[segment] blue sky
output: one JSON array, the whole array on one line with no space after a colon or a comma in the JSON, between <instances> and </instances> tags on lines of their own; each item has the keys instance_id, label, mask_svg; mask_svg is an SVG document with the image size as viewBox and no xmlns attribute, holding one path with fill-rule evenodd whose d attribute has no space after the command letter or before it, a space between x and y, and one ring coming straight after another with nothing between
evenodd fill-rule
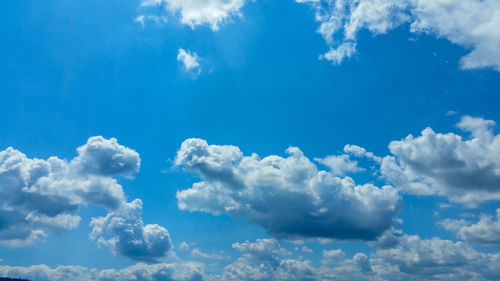
<instances>
[{"instance_id":1,"label":"blue sky","mask_svg":"<svg viewBox=\"0 0 500 281\"><path fill-rule=\"evenodd\" d=\"M500 205L500 137L494 123L499 121L500 43L500 5L497 0L437 1L244 0L50 1L5 2L1 10L0 79L0 190L3 200L0 210L0 275L38 280L242 280L456 280L494 280L500 278Z\"/></svg>"}]
</instances>

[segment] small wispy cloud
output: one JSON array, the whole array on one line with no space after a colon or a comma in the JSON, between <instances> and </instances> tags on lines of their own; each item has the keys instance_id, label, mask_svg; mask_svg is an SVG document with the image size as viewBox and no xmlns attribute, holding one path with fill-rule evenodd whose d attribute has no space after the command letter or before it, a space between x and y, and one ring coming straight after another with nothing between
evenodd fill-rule
<instances>
[{"instance_id":1,"label":"small wispy cloud","mask_svg":"<svg viewBox=\"0 0 500 281\"><path fill-rule=\"evenodd\" d=\"M133 21L139 23L144 28L147 21L151 21L157 23L163 23L167 22L167 17L163 16L147 15L139 15L133 19Z\"/></svg>"},{"instance_id":2,"label":"small wispy cloud","mask_svg":"<svg viewBox=\"0 0 500 281\"><path fill-rule=\"evenodd\" d=\"M191 74L196 78L201 72L201 66L199 62L199 57L196 52L192 52L185 50L181 48L178 50L177 61L181 63L181 66L184 71Z\"/></svg>"},{"instance_id":3,"label":"small wispy cloud","mask_svg":"<svg viewBox=\"0 0 500 281\"><path fill-rule=\"evenodd\" d=\"M199 249L197 248L193 248L195 249L191 250L191 256L194 257L198 257L208 259L221 260L228 259L229 257L214 253L215 254L210 254L203 252Z\"/></svg>"}]
</instances>

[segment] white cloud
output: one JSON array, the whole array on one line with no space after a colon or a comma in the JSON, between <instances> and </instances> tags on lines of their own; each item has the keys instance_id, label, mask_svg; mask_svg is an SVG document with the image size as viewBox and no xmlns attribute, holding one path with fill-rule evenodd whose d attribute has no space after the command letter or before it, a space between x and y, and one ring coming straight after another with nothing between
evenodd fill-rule
<instances>
[{"instance_id":1,"label":"white cloud","mask_svg":"<svg viewBox=\"0 0 500 281\"><path fill-rule=\"evenodd\" d=\"M99 136L97 137L91 137L86 144L78 148L78 157L72 160L71 165L82 173L96 174L106 176L112 176L119 175L130 176L138 172L140 167L140 161L139 154L133 150L118 144L116 138L106 139L100 136Z\"/></svg>"},{"instance_id":2,"label":"white cloud","mask_svg":"<svg viewBox=\"0 0 500 281\"><path fill-rule=\"evenodd\" d=\"M470 51L461 59L460 64L463 69L490 68L500 71L500 21L500 3L495 0L359 0L296 0L296 2L309 4L316 10L316 19L320 24L318 31L325 39L330 49L323 57L337 64L352 56L356 50L357 33L363 29L367 29L375 35L383 34L403 24L410 24L410 32L431 34L439 38L444 38Z\"/></svg>"},{"instance_id":3,"label":"white cloud","mask_svg":"<svg viewBox=\"0 0 500 281\"><path fill-rule=\"evenodd\" d=\"M314 280L315 273L315 269L310 261L301 261L293 259L284 259L283 256L290 254L285 249L281 248L277 240L271 239L259 239L255 241L246 241L242 243L234 243L232 247L238 250L244 255L234 262L226 266L220 276L215 276L214 280L223 280L225 281L234 280Z\"/></svg>"},{"instance_id":4,"label":"white cloud","mask_svg":"<svg viewBox=\"0 0 500 281\"><path fill-rule=\"evenodd\" d=\"M183 241L179 246L179 249L185 251L185 250L189 250L190 247L189 246L186 242Z\"/></svg>"},{"instance_id":5,"label":"white cloud","mask_svg":"<svg viewBox=\"0 0 500 281\"><path fill-rule=\"evenodd\" d=\"M192 53L181 48L182 49L179 49L177 57L177 61L181 63L182 65L182 69L187 72L192 73L195 77L199 75L201 71L201 67L199 63L199 58L197 54L196 53Z\"/></svg>"},{"instance_id":6,"label":"white cloud","mask_svg":"<svg viewBox=\"0 0 500 281\"><path fill-rule=\"evenodd\" d=\"M378 250L371 257L372 269L386 280L420 280L492 280L500 277L500 269L498 265L500 261L500 254L487 254L475 251L472 247L462 242L456 242L435 238L424 240L417 236L404 235L399 238L399 242L397 246L393 248Z\"/></svg>"},{"instance_id":7,"label":"white cloud","mask_svg":"<svg viewBox=\"0 0 500 281\"><path fill-rule=\"evenodd\" d=\"M326 260L332 260L336 259L343 258L346 256L344 251L341 249L337 249L335 250L323 250L322 255L323 259Z\"/></svg>"},{"instance_id":8,"label":"white cloud","mask_svg":"<svg viewBox=\"0 0 500 281\"><path fill-rule=\"evenodd\" d=\"M326 171L318 171L317 167L297 148L291 146L287 151L288 157L270 156L261 159L258 155L244 156L238 147L230 146L208 145L206 141L199 139L188 139L183 142L175 160L176 165L183 166L201 177L203 181L193 184L192 188L177 192L178 206L183 210L208 212L216 215L225 213L231 216L245 218L248 222L257 224L265 228L269 234L279 238L294 239L313 238L360 239L374 239L396 222L396 215L401 207L401 200L396 190L388 185L380 188L370 184L358 185L349 177L339 178Z\"/></svg>"},{"instance_id":9,"label":"white cloud","mask_svg":"<svg viewBox=\"0 0 500 281\"><path fill-rule=\"evenodd\" d=\"M145 0L141 3L143 7L154 6L163 6L165 10L172 14L180 14L180 22L191 27L191 28L195 28L196 26L208 24L214 31L218 30L221 24L229 20L235 16L241 16L240 11L246 0Z\"/></svg>"},{"instance_id":10,"label":"white cloud","mask_svg":"<svg viewBox=\"0 0 500 281\"><path fill-rule=\"evenodd\" d=\"M397 243L393 247L378 249L373 254L357 253L350 259L341 249L324 251L320 266L316 266L309 260L289 258L285 258L281 255L272 255L272 250L267 251L260 241L245 242L249 248L258 248L265 257L273 257L264 259L257 255L249 255L243 251L243 256L225 267L221 275L215 275L212 280L332 280L423 280L495 280L500 277L499 254L489 254L478 252L466 244L437 238L427 239L421 239L420 237L401 234L397 239ZM276 243L271 245L271 249L279 251L280 245Z\"/></svg>"},{"instance_id":11,"label":"white cloud","mask_svg":"<svg viewBox=\"0 0 500 281\"><path fill-rule=\"evenodd\" d=\"M241 252L246 258L256 260L265 264L273 266L277 266L280 262L282 256L289 254L289 252L282 248L277 240L273 239L258 239L255 241L246 241L242 243L235 243L231 246Z\"/></svg>"},{"instance_id":12,"label":"white cloud","mask_svg":"<svg viewBox=\"0 0 500 281\"><path fill-rule=\"evenodd\" d=\"M228 259L230 257L225 256L215 253L212 254L206 253L201 250L197 248L195 248L191 250L191 256L194 257L198 257L207 259L220 260Z\"/></svg>"},{"instance_id":13,"label":"white cloud","mask_svg":"<svg viewBox=\"0 0 500 281\"><path fill-rule=\"evenodd\" d=\"M106 217L93 218L90 225L93 229L90 235L91 238L98 241L99 245L105 245L110 247L114 254L119 254L137 260L152 262L158 261L166 256L172 247L172 243L168 231L164 228L155 224L144 225L142 218L142 204L141 200L137 199L129 203L125 203L116 210L109 212ZM107 240L103 237L107 234L114 234L115 236Z\"/></svg>"},{"instance_id":14,"label":"white cloud","mask_svg":"<svg viewBox=\"0 0 500 281\"><path fill-rule=\"evenodd\" d=\"M349 144L344 147L344 152L351 155L358 157L365 157L378 163L382 162L382 158L377 156L372 152L370 152L366 151L366 149L356 145L351 145Z\"/></svg>"},{"instance_id":15,"label":"white cloud","mask_svg":"<svg viewBox=\"0 0 500 281\"><path fill-rule=\"evenodd\" d=\"M151 21L157 23L164 23L168 21L166 17L165 16L147 15L139 15L133 19L133 21L138 23L144 28L146 24L146 21Z\"/></svg>"},{"instance_id":16,"label":"white cloud","mask_svg":"<svg viewBox=\"0 0 500 281\"><path fill-rule=\"evenodd\" d=\"M462 219L458 220L446 219L439 223L446 229L451 231L456 234L459 238L472 243L487 244L500 244L500 209L496 209L496 218L485 214L481 215L479 220L475 223L471 222L468 220Z\"/></svg>"},{"instance_id":17,"label":"white cloud","mask_svg":"<svg viewBox=\"0 0 500 281\"><path fill-rule=\"evenodd\" d=\"M196 263L157 264L149 265L140 263L135 265L118 270L112 269L96 270L96 269L79 266L59 266L55 268L51 268L45 265L36 265L27 267L11 266L0 266L0 275L15 278L27 278L31 280L42 281L65 281L69 280L76 281L130 281L137 280L160 281L168 280L175 281L199 281L203 280L203 265Z\"/></svg>"},{"instance_id":18,"label":"white cloud","mask_svg":"<svg viewBox=\"0 0 500 281\"><path fill-rule=\"evenodd\" d=\"M284 257L290 255L275 239L262 239L233 244L233 247L240 251L242 255L224 267L221 272L215 272L209 275L204 274L204 263L180 262L172 264L163 263L151 265L141 263L122 269L109 269L99 270L78 266L61 266L53 268L43 265L26 267L0 266L0 276L28 278L39 281L60 281L64 280L87 281L121 281L144 280L154 281L167 280L184 280L199 281L203 280L220 281L236 280L241 281L251 280L255 281L274 280L318 281L337 280L397 280L406 281L429 280L496 280L500 279L500 254L490 254L479 252L463 242L455 242L438 238L423 239L418 236L402 234L397 238L397 243L391 247L378 249L371 254L356 253L350 258L341 250L333 250L323 251L323 258L318 265L302 257L292 258Z\"/></svg>"},{"instance_id":19,"label":"white cloud","mask_svg":"<svg viewBox=\"0 0 500 281\"><path fill-rule=\"evenodd\" d=\"M366 254L362 253L356 253L353 258L353 261L356 266L364 273L372 271L369 259Z\"/></svg>"},{"instance_id":20,"label":"white cloud","mask_svg":"<svg viewBox=\"0 0 500 281\"><path fill-rule=\"evenodd\" d=\"M392 155L384 158L382 162L380 171L383 176L398 188L406 192L414 194L439 195L446 196L452 201L459 202L471 207L488 200L500 200L500 135L494 135L492 128L494 121L464 116L457 125L457 127L471 134L471 138L465 140L459 135L452 133L444 134L436 133L430 128L426 128L417 138L411 135L400 141L392 141L389 146Z\"/></svg>"},{"instance_id":21,"label":"white cloud","mask_svg":"<svg viewBox=\"0 0 500 281\"><path fill-rule=\"evenodd\" d=\"M0 152L0 195L2 199L0 206L0 244L11 246L26 246L50 234L66 232L78 226L81 219L76 213L80 206L84 205L93 204L104 207L110 211L108 217L115 217L128 207L140 205L140 199L127 204L122 186L112 177L123 176L131 177L139 170L140 164L139 154L133 150L119 144L115 138L107 139L100 137L90 137L88 142L77 149L78 156L70 161L66 161L53 156L46 160L28 158L22 153L12 148ZM140 215L133 217L121 217L116 219L135 226L134 231L148 233L150 241L160 240L164 243L170 243L170 238L160 231L164 228L147 226L141 229L143 225ZM125 233L120 233L120 229L116 228L111 232L117 235L117 245L125 247L123 243ZM120 248L118 253L134 258L126 249ZM124 231L131 230L124 227Z\"/></svg>"},{"instance_id":22,"label":"white cloud","mask_svg":"<svg viewBox=\"0 0 500 281\"><path fill-rule=\"evenodd\" d=\"M463 242L455 242L438 238L426 239L401 233L393 247L378 249L373 254L357 253L350 259L342 250L331 250L323 251L323 258L320 266L316 266L309 260L286 259L281 255L276 255L274 259L261 259L255 256L244 254L233 263L225 267L220 277L215 275L214 280L344 280L474 280L497 280L500 276L500 254L488 254L479 252ZM272 249L280 249L279 244L273 245ZM259 241L252 242L246 241L250 245Z\"/></svg>"},{"instance_id":23,"label":"white cloud","mask_svg":"<svg viewBox=\"0 0 500 281\"><path fill-rule=\"evenodd\" d=\"M314 160L330 168L332 174L342 176L348 173L355 173L360 172L365 170L359 167L357 161L352 161L346 153L342 155L330 156L321 159L316 157Z\"/></svg>"},{"instance_id":24,"label":"white cloud","mask_svg":"<svg viewBox=\"0 0 500 281\"><path fill-rule=\"evenodd\" d=\"M306 253L310 253L311 255L314 251L311 249L305 246L302 246L301 251L301 252Z\"/></svg>"}]
</instances>

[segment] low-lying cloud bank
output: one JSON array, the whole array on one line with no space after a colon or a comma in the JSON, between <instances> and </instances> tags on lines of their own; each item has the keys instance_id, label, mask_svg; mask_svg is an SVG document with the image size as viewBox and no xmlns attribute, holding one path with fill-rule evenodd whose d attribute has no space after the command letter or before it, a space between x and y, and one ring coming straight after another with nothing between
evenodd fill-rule
<instances>
[{"instance_id":1,"label":"low-lying cloud bank","mask_svg":"<svg viewBox=\"0 0 500 281\"><path fill-rule=\"evenodd\" d=\"M255 281L276 280L308 280L312 281L329 280L495 280L500 278L500 255L481 253L466 244L437 238L425 239L411 235L401 234L396 237L396 243L390 247L379 248L371 254L357 253L350 257L340 249L323 250L323 259L317 262L301 257L282 247L276 239L261 239L232 244L242 255L223 267L221 271L210 274L205 273L204 268L208 266L202 263L182 262L171 264L162 263L153 265L139 264L121 269L98 270L77 266L60 266L56 268L50 268L44 265L25 267L0 266L0 275L12 277L22 277L40 281L86 280L91 281L118 281L145 280L149 281L172 280L199 280L222 281L251 280Z\"/></svg>"},{"instance_id":2,"label":"low-lying cloud bank","mask_svg":"<svg viewBox=\"0 0 500 281\"><path fill-rule=\"evenodd\" d=\"M199 281L203 280L203 265L196 263L191 263L169 264L163 263L150 265L142 263L137 264L123 269L110 269L100 270L79 266L59 266L55 268L51 268L45 265L38 265L26 267L10 266L0 266L0 275L15 278L27 278L34 281L66 281L70 280L75 281L135 281L139 280L144 281L163 281L167 280L174 281Z\"/></svg>"}]
</instances>

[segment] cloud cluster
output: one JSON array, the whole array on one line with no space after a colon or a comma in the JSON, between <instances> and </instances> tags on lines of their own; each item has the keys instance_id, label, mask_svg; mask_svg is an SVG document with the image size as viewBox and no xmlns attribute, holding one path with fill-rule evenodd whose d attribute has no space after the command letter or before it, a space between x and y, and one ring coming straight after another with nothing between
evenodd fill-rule
<instances>
[{"instance_id":1,"label":"cloud cluster","mask_svg":"<svg viewBox=\"0 0 500 281\"><path fill-rule=\"evenodd\" d=\"M289 252L282 248L277 240L273 239L258 239L255 241L246 241L242 243L235 243L231 246L241 252L243 256L249 259L258 261L264 264L273 266L277 266L280 262L282 256L289 254Z\"/></svg>"},{"instance_id":2,"label":"cloud cluster","mask_svg":"<svg viewBox=\"0 0 500 281\"><path fill-rule=\"evenodd\" d=\"M194 184L190 189L179 191L177 195L179 208L183 210L208 212L216 215L224 213L237 218L244 218L249 222L263 226L272 236L289 239L316 238L358 239L373 240L396 222L396 216L401 206L401 200L396 190L388 185L380 188L370 184L358 185L349 177L340 178L329 172L321 171L296 147L287 148L288 157L270 156L261 159L258 155L244 156L237 146L209 145L203 139L187 139L182 144L176 156L175 163L199 175L203 181Z\"/></svg>"},{"instance_id":3,"label":"cloud cluster","mask_svg":"<svg viewBox=\"0 0 500 281\"><path fill-rule=\"evenodd\" d=\"M291 253L282 248L277 240L273 239L259 239L255 241L246 241L242 243L236 243L232 246L243 254L242 256L232 263L226 266L221 274L213 279L226 281L233 280L313 280L306 277L313 278L315 269L310 261L301 261L293 259L283 259L283 256Z\"/></svg>"},{"instance_id":4,"label":"cloud cluster","mask_svg":"<svg viewBox=\"0 0 500 281\"><path fill-rule=\"evenodd\" d=\"M275 255L274 251L280 247L277 242L266 252L266 248L262 248L262 241L245 242L247 248L259 248L259 255L249 255L243 252L243 256L233 263L226 266L220 276L218 276L213 280L460 280L497 280L500 276L500 269L498 265L500 254L487 254L476 251L471 247L461 242L455 242L438 238L422 239L417 236L403 234L397 238L397 244L392 247L376 250L373 254L357 253L350 258L340 249L323 251L323 258L320 266L315 266L312 261L303 259L285 258L281 255ZM261 256L274 258L262 260Z\"/></svg>"},{"instance_id":5,"label":"cloud cluster","mask_svg":"<svg viewBox=\"0 0 500 281\"><path fill-rule=\"evenodd\" d=\"M496 209L496 217L491 216L484 214L480 216L479 221L474 223L464 219L455 220L451 219L445 219L439 223L446 229L451 231L456 234L456 236L465 241L473 243L484 244L500 244L500 209Z\"/></svg>"},{"instance_id":6,"label":"cloud cluster","mask_svg":"<svg viewBox=\"0 0 500 281\"><path fill-rule=\"evenodd\" d=\"M500 3L495 0L359 0L295 0L300 3L306 3L312 6L316 14L316 19L320 24L318 31L324 38L331 49L321 57L328 60L335 64L339 64L345 59L354 55L356 51L357 34L360 30L367 29L374 35L383 34L403 24L409 24L411 32L431 34L439 38L444 38L471 51L462 58L460 64L463 69L471 69L488 67L500 71L500 30L496 27L500 26Z\"/></svg>"},{"instance_id":7,"label":"cloud cluster","mask_svg":"<svg viewBox=\"0 0 500 281\"><path fill-rule=\"evenodd\" d=\"M151 240L158 244L159 240L169 245L166 250L170 247L170 239L165 229L152 225L143 226L140 211L131 216L124 210L135 205L135 210L141 208L140 199L127 204L122 188L113 177L122 176L130 177L140 169L140 159L138 153L117 143L116 139L106 139L99 136L89 138L88 142L77 149L78 156L68 162L54 156L44 160L34 158L30 159L20 151L10 148L0 152L0 195L2 199L0 206L0 243L9 246L25 246L52 233L61 233L77 227L81 219L76 213L79 207L83 205L93 204L104 207L110 211L109 220L113 220L115 228L109 228L101 227L102 232L115 234L119 237L111 239L118 241L116 245L125 246L119 242L124 240L122 231L130 231L127 227L120 229L117 225L118 219L133 226L137 233L146 233L150 236L134 236L134 243L144 242L146 246ZM99 233L97 224L104 219L95 219L93 223L95 233ZM125 250L117 252L135 258L134 254L129 253ZM131 250L137 250L141 245L133 245L137 248Z\"/></svg>"},{"instance_id":8,"label":"cloud cluster","mask_svg":"<svg viewBox=\"0 0 500 281\"><path fill-rule=\"evenodd\" d=\"M464 116L456 126L462 130L471 134L471 138L465 140L459 135L452 133L443 134L434 132L431 128L424 129L420 136L415 137L411 135L399 141L392 141L389 146L392 155L384 157L380 170L383 177L405 192L415 194L447 196L450 200L462 203L472 207L486 200L500 200L500 136L493 133L494 121Z\"/></svg>"},{"instance_id":9,"label":"cloud cluster","mask_svg":"<svg viewBox=\"0 0 500 281\"><path fill-rule=\"evenodd\" d=\"M229 20L235 16L240 16L239 10L241 9L245 2L245 0L144 0L141 5L142 7L160 6L164 7L165 10L173 14L180 14L180 22L193 28L197 26L207 24L215 31L219 29L221 23Z\"/></svg>"},{"instance_id":10,"label":"cloud cluster","mask_svg":"<svg viewBox=\"0 0 500 281\"><path fill-rule=\"evenodd\" d=\"M140 263L129 267L117 270L113 269L96 270L96 269L79 266L59 266L55 268L51 268L45 265L37 265L28 267L0 266L0 275L12 278L27 278L31 280L42 281L66 281L70 280L77 281L134 281L138 280L149 281L162 281L166 280L177 281L199 281L203 280L203 265L196 263L158 264L148 265Z\"/></svg>"},{"instance_id":11,"label":"cloud cluster","mask_svg":"<svg viewBox=\"0 0 500 281\"><path fill-rule=\"evenodd\" d=\"M241 252L241 256L220 270L208 275L204 273L204 265L200 263L184 262L173 264L160 264L148 265L140 263L129 267L117 270L113 269L99 270L75 266L60 266L53 269L44 265L24 267L0 266L0 275L11 277L21 277L39 281L86 280L94 281L165 280L202 280L225 281L236 280L240 281L251 280L255 281L274 280L307 280L311 281L338 280L459 280L497 280L500 276L500 254L488 254L479 252L463 242L455 242L438 238L422 239L418 236L402 234L397 237L397 243L390 247L377 249L372 254L356 253L350 258L340 249L324 250L320 264L301 257L287 257L293 254L283 248L276 239L261 239L232 244L234 248Z\"/></svg>"},{"instance_id":12,"label":"cloud cluster","mask_svg":"<svg viewBox=\"0 0 500 281\"><path fill-rule=\"evenodd\" d=\"M395 277L387 280L396 280L408 278L407 280L480 280L492 280L500 278L500 269L498 265L500 261L500 254L487 254L475 251L472 247L462 242L456 242L435 238L424 240L417 236L404 235L399 238L398 245L392 248L378 250L372 256L371 261L374 269L379 276L391 276Z\"/></svg>"}]
</instances>

